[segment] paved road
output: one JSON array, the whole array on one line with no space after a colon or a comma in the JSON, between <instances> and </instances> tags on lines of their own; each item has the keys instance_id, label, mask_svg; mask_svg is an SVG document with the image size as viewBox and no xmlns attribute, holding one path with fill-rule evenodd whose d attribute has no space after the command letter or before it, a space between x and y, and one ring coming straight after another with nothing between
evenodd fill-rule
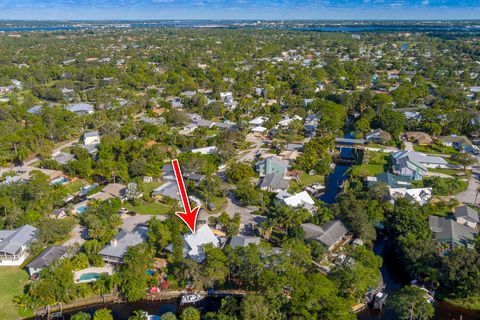
<instances>
[{"instance_id":1,"label":"paved road","mask_svg":"<svg viewBox=\"0 0 480 320\"><path fill-rule=\"evenodd\" d=\"M65 143L58 147L52 150L52 155L53 155L60 152L63 149L67 147L70 147L79 142L79 139L75 139L77 140L70 141L66 143ZM29 166L38 161L40 161L41 160L37 157L34 158L23 163L24 166Z\"/></svg>"},{"instance_id":2,"label":"paved road","mask_svg":"<svg viewBox=\"0 0 480 320\"><path fill-rule=\"evenodd\" d=\"M480 197L477 197L478 189L480 185L480 170L478 169L473 169L472 174L469 181L469 185L467 190L456 195L457 200L462 203L476 204L480 204Z\"/></svg>"},{"instance_id":3,"label":"paved road","mask_svg":"<svg viewBox=\"0 0 480 320\"><path fill-rule=\"evenodd\" d=\"M237 161L238 162L250 162L254 160L255 158L256 153L263 150L268 150L266 149L262 149L261 147L263 144L263 139L252 134L248 134L246 137L246 141L247 141L254 144L255 146L251 149L245 152L246 151L243 152Z\"/></svg>"}]
</instances>

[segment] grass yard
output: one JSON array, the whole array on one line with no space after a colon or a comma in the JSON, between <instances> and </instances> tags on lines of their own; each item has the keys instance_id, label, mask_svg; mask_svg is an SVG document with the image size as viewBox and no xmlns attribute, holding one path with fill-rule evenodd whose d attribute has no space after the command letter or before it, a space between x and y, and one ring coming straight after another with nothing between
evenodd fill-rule
<instances>
[{"instance_id":1,"label":"grass yard","mask_svg":"<svg viewBox=\"0 0 480 320\"><path fill-rule=\"evenodd\" d=\"M164 184L164 182L160 182L156 181L157 182L148 183L144 183L143 186L143 191L144 195L150 195L153 190L157 188L163 184Z\"/></svg>"},{"instance_id":2,"label":"grass yard","mask_svg":"<svg viewBox=\"0 0 480 320\"><path fill-rule=\"evenodd\" d=\"M300 177L300 182L298 182L292 179L289 186L289 191L292 192L300 192L304 190L304 188L310 185L317 183L324 184L324 176L322 175L309 175L305 172L300 174L299 179Z\"/></svg>"},{"instance_id":3,"label":"grass yard","mask_svg":"<svg viewBox=\"0 0 480 320\"><path fill-rule=\"evenodd\" d=\"M374 176L380 173L386 172L387 165L391 156L389 153L377 152L367 152L364 157L362 164L357 166L352 166L351 174L355 176Z\"/></svg>"},{"instance_id":4,"label":"grass yard","mask_svg":"<svg viewBox=\"0 0 480 320\"><path fill-rule=\"evenodd\" d=\"M227 206L227 202L226 198L220 197L215 197L213 201L212 201L214 204L215 205L215 209L213 210L208 210L206 206L206 204L204 208L207 212L212 214L224 212Z\"/></svg>"},{"instance_id":5,"label":"grass yard","mask_svg":"<svg viewBox=\"0 0 480 320\"><path fill-rule=\"evenodd\" d=\"M67 190L68 194L71 194L79 192L84 186L88 185L88 183L86 180L82 179L77 179L76 181L69 183L65 185L65 189Z\"/></svg>"},{"instance_id":6,"label":"grass yard","mask_svg":"<svg viewBox=\"0 0 480 320\"><path fill-rule=\"evenodd\" d=\"M138 214L143 214L160 215L167 214L171 209L171 207L165 204L157 202L147 202L139 205L134 206L128 203L125 204L125 206L128 210L136 212Z\"/></svg>"},{"instance_id":7,"label":"grass yard","mask_svg":"<svg viewBox=\"0 0 480 320\"><path fill-rule=\"evenodd\" d=\"M420 145L414 145L413 147L415 151L430 154L448 154L452 155L457 153L459 152L452 147L448 146L444 146L433 144L431 145L424 145L418 146Z\"/></svg>"},{"instance_id":8,"label":"grass yard","mask_svg":"<svg viewBox=\"0 0 480 320\"><path fill-rule=\"evenodd\" d=\"M0 319L16 319L22 316L31 316L31 314L20 314L17 307L13 301L14 297L23 293L23 288L26 283L28 279L28 275L26 271L22 270L17 267L0 267Z\"/></svg>"},{"instance_id":9,"label":"grass yard","mask_svg":"<svg viewBox=\"0 0 480 320\"><path fill-rule=\"evenodd\" d=\"M434 172L441 173L455 177L456 176L467 179L470 178L471 174L471 171L468 170L464 172L463 170L459 170L444 168L431 168L430 167L429 172Z\"/></svg>"}]
</instances>

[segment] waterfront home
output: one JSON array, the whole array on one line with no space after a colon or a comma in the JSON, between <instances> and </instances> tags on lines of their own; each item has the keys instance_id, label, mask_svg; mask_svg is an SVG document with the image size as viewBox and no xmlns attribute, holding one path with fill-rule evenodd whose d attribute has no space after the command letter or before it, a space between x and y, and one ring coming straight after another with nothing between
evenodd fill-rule
<instances>
[{"instance_id":1,"label":"waterfront home","mask_svg":"<svg viewBox=\"0 0 480 320\"><path fill-rule=\"evenodd\" d=\"M446 160L441 157L435 156L429 156L422 153L417 152L413 151L401 151L393 154L392 156L394 161L398 161L402 159L407 159L412 162L420 164L428 168L446 168L448 164Z\"/></svg>"},{"instance_id":2,"label":"waterfront home","mask_svg":"<svg viewBox=\"0 0 480 320\"><path fill-rule=\"evenodd\" d=\"M35 239L37 229L32 226L27 224L14 230L0 230L0 266L19 266L24 262L28 255L28 247L31 242Z\"/></svg>"},{"instance_id":3,"label":"waterfront home","mask_svg":"<svg viewBox=\"0 0 480 320\"><path fill-rule=\"evenodd\" d=\"M305 223L301 225L305 235L304 236L305 240L310 241L318 241L326 247L328 251L332 251L339 245L343 242L347 241L349 237L349 231L340 220L332 220L320 226L309 223Z\"/></svg>"},{"instance_id":4,"label":"waterfront home","mask_svg":"<svg viewBox=\"0 0 480 320\"><path fill-rule=\"evenodd\" d=\"M260 237L250 236L244 236L240 235L238 236L233 236L230 241L229 244L232 248L239 247L247 247L251 244L258 245L260 244Z\"/></svg>"},{"instance_id":5,"label":"waterfront home","mask_svg":"<svg viewBox=\"0 0 480 320\"><path fill-rule=\"evenodd\" d=\"M415 180L421 180L426 172L428 172L428 168L445 168L448 164L443 158L434 156L428 156L418 152L412 151L401 151L392 154L393 167L392 168L394 173L398 175L410 177Z\"/></svg>"},{"instance_id":6,"label":"waterfront home","mask_svg":"<svg viewBox=\"0 0 480 320\"><path fill-rule=\"evenodd\" d=\"M475 229L465 225L459 223L453 219L447 217L429 216L429 226L432 231L434 239L437 244L443 245L447 245L447 248L444 248L444 253L446 253L454 248L463 246L466 247L474 247L475 240L478 235L478 231Z\"/></svg>"},{"instance_id":7,"label":"waterfront home","mask_svg":"<svg viewBox=\"0 0 480 320\"><path fill-rule=\"evenodd\" d=\"M276 156L271 156L269 157L261 160L256 163L255 166L256 171L262 176L274 173L276 173L284 175L287 171L288 166L288 162L285 161L281 159Z\"/></svg>"},{"instance_id":8,"label":"waterfront home","mask_svg":"<svg viewBox=\"0 0 480 320\"><path fill-rule=\"evenodd\" d=\"M123 258L129 247L135 246L144 242L147 238L147 234L148 228L138 226L132 231L121 230L102 250L100 250L99 254L106 263L115 264L119 264L123 263Z\"/></svg>"},{"instance_id":9,"label":"waterfront home","mask_svg":"<svg viewBox=\"0 0 480 320\"><path fill-rule=\"evenodd\" d=\"M30 276L39 275L40 271L51 266L55 262L63 258L67 255L68 251L68 247L64 246L49 246L43 251L29 263L26 265L26 269L27 269Z\"/></svg>"},{"instance_id":10,"label":"waterfront home","mask_svg":"<svg viewBox=\"0 0 480 320\"><path fill-rule=\"evenodd\" d=\"M277 203L289 206L295 208L303 207L313 213L316 209L315 202L309 194L305 191L299 192L301 193L291 194L284 191L280 191L276 196Z\"/></svg>"},{"instance_id":11,"label":"waterfront home","mask_svg":"<svg viewBox=\"0 0 480 320\"><path fill-rule=\"evenodd\" d=\"M276 173L273 173L265 175L260 185L260 190L265 190L271 192L275 192L277 193L281 191L286 191L288 188L290 181L291 180L285 179L284 174Z\"/></svg>"},{"instance_id":12,"label":"waterfront home","mask_svg":"<svg viewBox=\"0 0 480 320\"><path fill-rule=\"evenodd\" d=\"M65 109L78 115L86 115L93 114L94 112L94 108L93 106L89 104L84 104L81 103L77 104L71 104L65 107Z\"/></svg>"},{"instance_id":13,"label":"waterfront home","mask_svg":"<svg viewBox=\"0 0 480 320\"><path fill-rule=\"evenodd\" d=\"M98 145L100 142L100 136L98 131L91 131L93 132L88 132L84 133L83 137L84 145Z\"/></svg>"},{"instance_id":14,"label":"waterfront home","mask_svg":"<svg viewBox=\"0 0 480 320\"><path fill-rule=\"evenodd\" d=\"M467 205L463 205L455 208L454 216L458 224L459 223L468 226L472 228L477 229L480 223L480 221L478 211L474 209Z\"/></svg>"},{"instance_id":15,"label":"waterfront home","mask_svg":"<svg viewBox=\"0 0 480 320\"><path fill-rule=\"evenodd\" d=\"M375 129L365 135L365 140L370 141L375 143L384 144L390 141L392 138L391 134L381 129Z\"/></svg>"},{"instance_id":16,"label":"waterfront home","mask_svg":"<svg viewBox=\"0 0 480 320\"><path fill-rule=\"evenodd\" d=\"M198 262L202 262L205 258L205 254L204 249L205 245L211 244L215 247L219 247L220 242L207 224L205 224L199 227L198 227L195 233L188 233L183 236L183 251L184 257L188 257Z\"/></svg>"}]
</instances>

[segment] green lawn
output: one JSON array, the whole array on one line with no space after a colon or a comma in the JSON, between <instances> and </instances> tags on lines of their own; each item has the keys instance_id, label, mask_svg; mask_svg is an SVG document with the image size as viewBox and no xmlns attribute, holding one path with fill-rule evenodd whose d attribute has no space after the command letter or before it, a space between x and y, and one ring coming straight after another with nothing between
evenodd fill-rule
<instances>
[{"instance_id":1,"label":"green lawn","mask_svg":"<svg viewBox=\"0 0 480 320\"><path fill-rule=\"evenodd\" d=\"M156 202L147 202L136 206L134 206L128 203L125 204L125 206L128 210L136 212L138 214L150 214L155 215L162 214L166 214L171 210L170 206L168 206L162 203Z\"/></svg>"},{"instance_id":2,"label":"green lawn","mask_svg":"<svg viewBox=\"0 0 480 320\"><path fill-rule=\"evenodd\" d=\"M433 154L455 154L459 152L453 148L454 147L435 145L437 144L433 144L431 145L424 145L420 146L418 145L414 145L414 150L419 152Z\"/></svg>"},{"instance_id":3,"label":"green lawn","mask_svg":"<svg viewBox=\"0 0 480 320\"><path fill-rule=\"evenodd\" d=\"M389 153L375 152L367 152L364 157L363 164L356 166L352 166L351 173L354 176L374 176L380 173L385 172L391 155Z\"/></svg>"},{"instance_id":4,"label":"green lawn","mask_svg":"<svg viewBox=\"0 0 480 320\"><path fill-rule=\"evenodd\" d=\"M151 183L144 183L143 186L143 191L144 195L150 195L153 190L157 188L165 182L153 182Z\"/></svg>"},{"instance_id":5,"label":"green lawn","mask_svg":"<svg viewBox=\"0 0 480 320\"><path fill-rule=\"evenodd\" d=\"M83 179L79 179L75 181L65 185L65 188L69 194L71 194L79 192L82 188L88 184L89 183L85 180Z\"/></svg>"},{"instance_id":6,"label":"green lawn","mask_svg":"<svg viewBox=\"0 0 480 320\"><path fill-rule=\"evenodd\" d=\"M0 267L0 319L16 319L22 316L29 316L32 314L24 315L25 314L20 315L17 307L13 301L14 297L23 293L23 288L28 280L28 276L27 272L17 267Z\"/></svg>"},{"instance_id":7,"label":"green lawn","mask_svg":"<svg viewBox=\"0 0 480 320\"><path fill-rule=\"evenodd\" d=\"M468 170L464 172L463 170L459 170L444 168L431 168L430 167L429 172L436 172L441 173L455 177L455 176L459 176L459 177L468 179L471 175L471 171Z\"/></svg>"},{"instance_id":8,"label":"green lawn","mask_svg":"<svg viewBox=\"0 0 480 320\"><path fill-rule=\"evenodd\" d=\"M226 198L220 197L215 197L213 201L212 200L213 204L214 202L215 208L214 210L208 210L205 205L204 209L208 212L213 214L218 213L224 212L227 206L227 202Z\"/></svg>"},{"instance_id":9,"label":"green lawn","mask_svg":"<svg viewBox=\"0 0 480 320\"><path fill-rule=\"evenodd\" d=\"M300 192L304 190L304 188L310 185L317 183L324 184L324 176L322 175L309 175L306 173L301 173L299 177L300 178L300 182L298 182L292 179L290 184L289 187L289 191L292 192Z\"/></svg>"}]
</instances>

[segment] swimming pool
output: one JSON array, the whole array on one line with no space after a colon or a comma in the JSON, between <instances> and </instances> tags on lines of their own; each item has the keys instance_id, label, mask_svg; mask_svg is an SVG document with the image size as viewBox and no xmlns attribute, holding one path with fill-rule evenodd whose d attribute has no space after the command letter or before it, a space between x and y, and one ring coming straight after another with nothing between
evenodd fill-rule
<instances>
[{"instance_id":1,"label":"swimming pool","mask_svg":"<svg viewBox=\"0 0 480 320\"><path fill-rule=\"evenodd\" d=\"M51 184L54 185L62 185L68 183L70 180L68 178L64 177L59 177L51 181Z\"/></svg>"},{"instance_id":2,"label":"swimming pool","mask_svg":"<svg viewBox=\"0 0 480 320\"><path fill-rule=\"evenodd\" d=\"M83 205L84 206L80 206L76 208L77 213L84 213L88 208L87 206Z\"/></svg>"},{"instance_id":3,"label":"swimming pool","mask_svg":"<svg viewBox=\"0 0 480 320\"><path fill-rule=\"evenodd\" d=\"M156 272L153 270L147 270L145 273L151 276L154 276Z\"/></svg>"},{"instance_id":4,"label":"swimming pool","mask_svg":"<svg viewBox=\"0 0 480 320\"><path fill-rule=\"evenodd\" d=\"M96 279L100 278L101 274L97 273L84 273L86 274L82 274L79 278L79 281L83 281L98 280Z\"/></svg>"}]
</instances>

